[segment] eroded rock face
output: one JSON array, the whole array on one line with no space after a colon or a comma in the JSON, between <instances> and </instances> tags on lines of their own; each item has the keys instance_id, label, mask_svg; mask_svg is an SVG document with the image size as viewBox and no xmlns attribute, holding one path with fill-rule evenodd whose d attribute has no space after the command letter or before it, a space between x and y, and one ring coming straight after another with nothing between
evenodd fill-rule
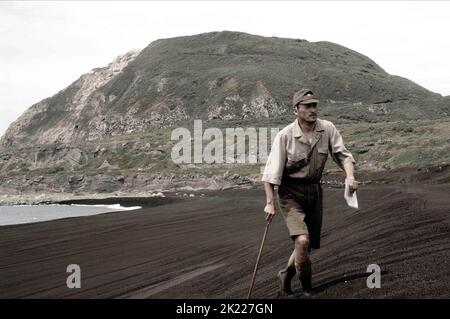
<instances>
[{"instance_id":1,"label":"eroded rock face","mask_svg":"<svg viewBox=\"0 0 450 319\"><path fill-rule=\"evenodd\" d=\"M77 122L82 112L88 107L93 108L95 110L106 103L106 97L100 93L96 93L96 91L120 73L139 54L140 50L133 50L117 58L106 67L93 69L88 73L83 75L76 81L63 91L32 106L14 122L10 126L4 135L0 140L0 145L6 147L29 141L41 144L62 143L70 143L76 136L83 135L76 131L81 128ZM114 96L108 96L109 102L114 100ZM61 113L65 114L62 116L57 116Z\"/></svg>"},{"instance_id":2,"label":"eroded rock face","mask_svg":"<svg viewBox=\"0 0 450 319\"><path fill-rule=\"evenodd\" d=\"M44 147L34 152L34 161L30 163L29 168L34 169L57 167L59 166L69 168L75 168L80 167L84 165L88 162L88 158L84 151L78 148L64 147L59 146L55 145ZM30 158L23 156L22 160L26 161Z\"/></svg>"},{"instance_id":3,"label":"eroded rock face","mask_svg":"<svg viewBox=\"0 0 450 319\"><path fill-rule=\"evenodd\" d=\"M87 100L91 93L105 84L118 74L132 61L136 58L140 51L138 50L134 50L118 57L106 67L102 68L93 69L91 72L84 75L78 80L76 85L80 88L74 95L72 100L72 104L75 108L75 110L80 111L83 109L86 104ZM115 96L110 96L109 99L114 100Z\"/></svg>"},{"instance_id":4,"label":"eroded rock face","mask_svg":"<svg viewBox=\"0 0 450 319\"><path fill-rule=\"evenodd\" d=\"M286 105L278 103L275 98L272 97L262 81L243 81L237 78L233 77L225 79L224 86L231 93L224 99L223 103L210 105L207 110L207 116L208 120L219 119L223 120L255 118L263 118L276 117L286 113L287 109ZM214 92L217 88L217 81L208 83L210 91ZM251 94L240 93L243 89L244 88L251 91Z\"/></svg>"}]
</instances>

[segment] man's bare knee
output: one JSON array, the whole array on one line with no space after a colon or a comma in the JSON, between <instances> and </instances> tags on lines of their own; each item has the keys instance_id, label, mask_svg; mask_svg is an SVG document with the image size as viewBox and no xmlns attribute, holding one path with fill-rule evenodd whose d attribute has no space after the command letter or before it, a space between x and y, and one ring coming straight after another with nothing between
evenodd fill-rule
<instances>
[{"instance_id":1,"label":"man's bare knee","mask_svg":"<svg viewBox=\"0 0 450 319\"><path fill-rule=\"evenodd\" d=\"M309 244L309 237L305 235L300 235L295 238L295 246L303 250L306 250L308 248Z\"/></svg>"}]
</instances>

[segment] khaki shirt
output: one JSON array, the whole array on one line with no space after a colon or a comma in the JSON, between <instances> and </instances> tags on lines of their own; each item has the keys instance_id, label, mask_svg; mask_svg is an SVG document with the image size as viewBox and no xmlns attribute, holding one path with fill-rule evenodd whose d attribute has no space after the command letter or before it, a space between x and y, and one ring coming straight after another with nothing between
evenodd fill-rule
<instances>
[{"instance_id":1,"label":"khaki shirt","mask_svg":"<svg viewBox=\"0 0 450 319\"><path fill-rule=\"evenodd\" d=\"M297 119L294 122L287 126L278 133L275 138L262 177L262 181L277 185L281 184L283 173L287 176L300 179L307 183L320 181L322 174L329 152L336 163L342 168L344 162L349 161L356 163L352 155L345 147L341 135L332 122L325 120L317 119L311 146L301 129ZM311 149L312 149L309 163L307 159Z\"/></svg>"}]
</instances>

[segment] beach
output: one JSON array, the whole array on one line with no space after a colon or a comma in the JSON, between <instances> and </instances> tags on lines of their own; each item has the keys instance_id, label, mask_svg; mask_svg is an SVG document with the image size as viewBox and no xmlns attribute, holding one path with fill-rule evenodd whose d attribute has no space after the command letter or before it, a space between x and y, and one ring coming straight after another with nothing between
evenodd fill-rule
<instances>
[{"instance_id":1,"label":"beach","mask_svg":"<svg viewBox=\"0 0 450 319\"><path fill-rule=\"evenodd\" d=\"M39 223L0 227L0 298L244 298L247 292L265 225L263 210L265 198L262 186L255 189L201 192L206 196L158 199L158 204L139 198L126 198L117 202L125 206L141 206L142 209L84 217L63 219ZM321 248L312 252L314 295L310 298L448 298L450 294L450 197L450 183L437 183L443 175L439 172L431 174L436 178L395 184L363 184L358 191L359 209L347 207L343 197L343 189L324 186L324 215ZM284 267L293 247L281 214L277 214L270 226L256 279L252 298L278 298L277 272ZM69 289L65 283L69 275L66 271L69 264L78 264L81 269L81 289ZM381 267L381 288L368 289L367 284L367 266L375 263ZM299 292L299 283L295 280L293 286L296 298L304 298ZM99 204L98 200L86 201L78 204Z\"/></svg>"}]
</instances>

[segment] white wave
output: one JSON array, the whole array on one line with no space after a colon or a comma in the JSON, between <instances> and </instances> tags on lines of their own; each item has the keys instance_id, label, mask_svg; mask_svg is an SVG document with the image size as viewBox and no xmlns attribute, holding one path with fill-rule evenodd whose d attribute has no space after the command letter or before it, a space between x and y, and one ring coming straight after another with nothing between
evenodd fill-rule
<instances>
[{"instance_id":1,"label":"white wave","mask_svg":"<svg viewBox=\"0 0 450 319\"><path fill-rule=\"evenodd\" d=\"M139 206L125 207L120 205L120 204L102 205L103 204L91 205L84 205L76 204L72 204L69 206L84 207L102 207L110 209L118 210L122 210L126 211L133 210L141 209L143 207Z\"/></svg>"},{"instance_id":2,"label":"white wave","mask_svg":"<svg viewBox=\"0 0 450 319\"><path fill-rule=\"evenodd\" d=\"M58 207L88 207L86 208L93 207L97 207L110 209L127 211L140 209L143 207L139 206L126 207L119 205L121 204L112 204L108 205L100 204L91 205L83 204L40 204L31 205L27 204L25 205L12 205L12 207L34 207L38 206L43 207L47 206Z\"/></svg>"}]
</instances>

